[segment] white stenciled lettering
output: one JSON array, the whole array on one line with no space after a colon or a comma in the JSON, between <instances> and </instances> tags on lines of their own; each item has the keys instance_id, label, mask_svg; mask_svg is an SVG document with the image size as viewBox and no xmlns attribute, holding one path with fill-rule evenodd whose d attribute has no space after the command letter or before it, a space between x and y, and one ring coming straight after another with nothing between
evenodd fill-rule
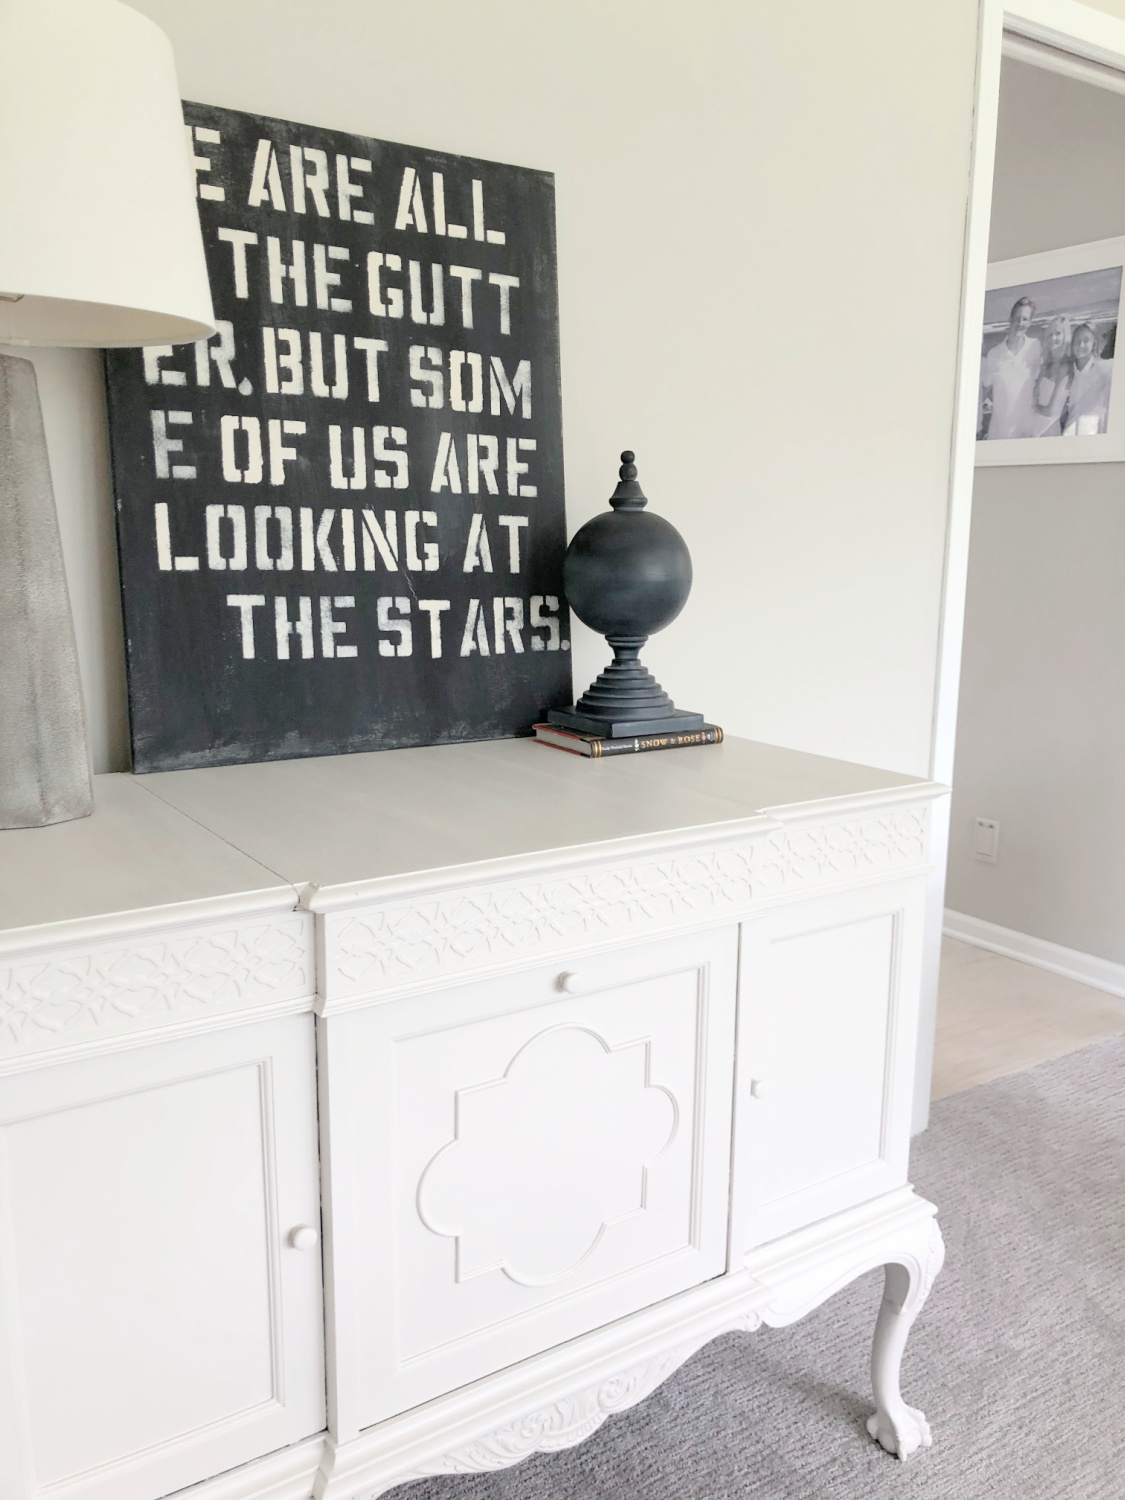
<instances>
[{"instance_id":1,"label":"white stenciled lettering","mask_svg":"<svg viewBox=\"0 0 1125 1500\"><path fill-rule=\"evenodd\" d=\"M435 512L406 510L403 517L404 537L406 564L410 571L437 571L439 566L439 549L436 541L424 540L422 544L422 554L419 556L418 541L419 526L424 526L436 531L437 527L437 517Z\"/></svg>"},{"instance_id":2,"label":"white stenciled lettering","mask_svg":"<svg viewBox=\"0 0 1125 1500\"><path fill-rule=\"evenodd\" d=\"M343 507L340 512L342 566L345 572L356 572L355 513L351 507Z\"/></svg>"},{"instance_id":3,"label":"white stenciled lettering","mask_svg":"<svg viewBox=\"0 0 1125 1500\"><path fill-rule=\"evenodd\" d=\"M372 428L374 461L376 466L373 470L373 482L376 488L406 489L409 485L409 463L407 450L407 435L404 428L397 426L376 426ZM387 473L385 469L377 466L387 464L394 468L393 476Z\"/></svg>"},{"instance_id":4,"label":"white stenciled lettering","mask_svg":"<svg viewBox=\"0 0 1125 1500\"><path fill-rule=\"evenodd\" d=\"M490 656L490 650L481 602L473 597L468 602L467 610L460 648L460 657L466 657L476 652L485 657Z\"/></svg>"},{"instance_id":5,"label":"white stenciled lettering","mask_svg":"<svg viewBox=\"0 0 1125 1500\"><path fill-rule=\"evenodd\" d=\"M222 416L220 423L221 455L223 478L227 483L261 484L263 477L263 453L259 418L252 416L238 416L229 414ZM245 467L239 465L236 437L239 433L245 438Z\"/></svg>"},{"instance_id":6,"label":"white stenciled lettering","mask_svg":"<svg viewBox=\"0 0 1125 1500\"><path fill-rule=\"evenodd\" d=\"M365 489L367 482L366 457L366 432L362 426L353 426L351 448L351 476L345 476L343 457L343 428L337 424L328 427L330 484L333 489Z\"/></svg>"},{"instance_id":7,"label":"white stenciled lettering","mask_svg":"<svg viewBox=\"0 0 1125 1500\"><path fill-rule=\"evenodd\" d=\"M262 328L263 342L263 361L267 393L300 396L304 390L301 335L300 330L286 329L274 329L267 326Z\"/></svg>"},{"instance_id":8,"label":"white stenciled lettering","mask_svg":"<svg viewBox=\"0 0 1125 1500\"><path fill-rule=\"evenodd\" d=\"M285 283L288 279L292 284L294 305L302 308L308 305L305 245L302 240L291 240L291 259L288 265L283 262L280 238L267 235L267 260L271 301L281 305L285 300Z\"/></svg>"},{"instance_id":9,"label":"white stenciled lettering","mask_svg":"<svg viewBox=\"0 0 1125 1500\"><path fill-rule=\"evenodd\" d=\"M429 615L429 626L431 659L438 659L442 657L442 642L441 615L451 608L451 600L425 599L417 599L416 602L419 609Z\"/></svg>"},{"instance_id":10,"label":"white stenciled lettering","mask_svg":"<svg viewBox=\"0 0 1125 1500\"><path fill-rule=\"evenodd\" d=\"M412 407L440 409L444 406L444 377L442 352L439 348L414 345L409 347L409 369L412 382L410 396ZM428 395L417 387L423 384L428 385L430 390ZM424 362L428 362L429 369Z\"/></svg>"},{"instance_id":11,"label":"white stenciled lettering","mask_svg":"<svg viewBox=\"0 0 1125 1500\"><path fill-rule=\"evenodd\" d=\"M375 221L372 211L353 206L353 201L362 199L365 185L351 181L350 173L370 175L372 168L371 160L336 154L338 212L341 220L370 225Z\"/></svg>"},{"instance_id":12,"label":"white stenciled lettering","mask_svg":"<svg viewBox=\"0 0 1125 1500\"><path fill-rule=\"evenodd\" d=\"M395 225L396 232L411 227L422 233L428 233L427 219L420 181L414 168L408 165L404 170L400 190Z\"/></svg>"},{"instance_id":13,"label":"white stenciled lettering","mask_svg":"<svg viewBox=\"0 0 1125 1500\"><path fill-rule=\"evenodd\" d=\"M189 145L192 155L192 165L196 174L199 199L220 202L225 201L225 190L221 186L199 180L200 174L212 171L212 162L210 158L195 154L193 141L207 147L221 144L221 134L212 128L198 127L186 127Z\"/></svg>"},{"instance_id":14,"label":"white stenciled lettering","mask_svg":"<svg viewBox=\"0 0 1125 1500\"><path fill-rule=\"evenodd\" d=\"M257 145L248 198L248 207L257 208L268 198L274 210L283 211L287 209L275 148L269 139L260 139Z\"/></svg>"},{"instance_id":15,"label":"white stenciled lettering","mask_svg":"<svg viewBox=\"0 0 1125 1500\"><path fill-rule=\"evenodd\" d=\"M465 225L448 220L446 204L444 174L434 171L432 178L435 232L453 239L467 239L468 230Z\"/></svg>"},{"instance_id":16,"label":"white stenciled lettering","mask_svg":"<svg viewBox=\"0 0 1125 1500\"><path fill-rule=\"evenodd\" d=\"M340 273L328 269L328 261L346 262L350 260L350 251L345 247L317 244L313 244L313 268L315 304L318 310L344 313L352 311L352 299L329 295L332 289L341 285L342 278Z\"/></svg>"},{"instance_id":17,"label":"white stenciled lettering","mask_svg":"<svg viewBox=\"0 0 1125 1500\"><path fill-rule=\"evenodd\" d=\"M504 232L486 228L483 186L482 180L473 179L471 184L473 219L473 232L474 240L497 245L504 245L506 237Z\"/></svg>"},{"instance_id":18,"label":"white stenciled lettering","mask_svg":"<svg viewBox=\"0 0 1125 1500\"><path fill-rule=\"evenodd\" d=\"M507 459L507 493L509 497L533 498L537 497L537 486L520 483L521 476L529 472L529 465L519 462L517 453L536 451L537 443L535 439L508 438L506 443Z\"/></svg>"},{"instance_id":19,"label":"white stenciled lettering","mask_svg":"<svg viewBox=\"0 0 1125 1500\"><path fill-rule=\"evenodd\" d=\"M173 550L168 503L159 502L154 505L154 520L158 567L162 571L199 571L199 557L192 555L176 555Z\"/></svg>"},{"instance_id":20,"label":"white stenciled lettering","mask_svg":"<svg viewBox=\"0 0 1125 1500\"><path fill-rule=\"evenodd\" d=\"M484 516L479 513L474 513L471 518L463 565L463 572L468 573L479 567L486 573L492 573L493 568L489 538Z\"/></svg>"},{"instance_id":21,"label":"white stenciled lettering","mask_svg":"<svg viewBox=\"0 0 1125 1500\"><path fill-rule=\"evenodd\" d=\"M385 639L380 639L378 649L381 657L406 657L412 654L413 645L409 598L404 596L385 596L377 598L377 618L379 630L385 634L397 634L398 643ZM399 619L392 615L392 609L398 612Z\"/></svg>"},{"instance_id":22,"label":"white stenciled lettering","mask_svg":"<svg viewBox=\"0 0 1125 1500\"><path fill-rule=\"evenodd\" d=\"M290 170L294 213L306 213L306 192L311 199L318 215L324 218L331 217L327 195L329 176L326 152L318 148L290 145Z\"/></svg>"},{"instance_id":23,"label":"white stenciled lettering","mask_svg":"<svg viewBox=\"0 0 1125 1500\"><path fill-rule=\"evenodd\" d=\"M490 273L488 278L489 284L498 287L499 300L500 330L502 335L511 335L511 306L510 297L512 289L520 287L520 281L518 277L497 273Z\"/></svg>"},{"instance_id":24,"label":"white stenciled lettering","mask_svg":"<svg viewBox=\"0 0 1125 1500\"><path fill-rule=\"evenodd\" d=\"M354 336L352 341L355 348L364 354L367 385L367 394L369 403L378 403L380 399L380 391L378 354L388 352L388 343L384 340L358 336Z\"/></svg>"},{"instance_id":25,"label":"white stenciled lettering","mask_svg":"<svg viewBox=\"0 0 1125 1500\"><path fill-rule=\"evenodd\" d=\"M246 299L249 294L248 287L247 246L258 245L258 235L252 232L228 228L217 228L216 237L218 241L230 244L232 255L232 268L235 296L240 299Z\"/></svg>"},{"instance_id":26,"label":"white stenciled lettering","mask_svg":"<svg viewBox=\"0 0 1125 1500\"><path fill-rule=\"evenodd\" d=\"M197 474L196 466L187 464L170 464L170 456L184 452L184 440L168 436L168 426L190 426L193 422L192 412L175 410L171 411L154 410L150 413L152 430L154 465L156 477L162 479L195 479Z\"/></svg>"},{"instance_id":27,"label":"white stenciled lettering","mask_svg":"<svg viewBox=\"0 0 1125 1500\"><path fill-rule=\"evenodd\" d=\"M447 488L454 494L462 494L462 485L455 444L451 433L444 431L440 434L430 489L433 494Z\"/></svg>"},{"instance_id":28,"label":"white stenciled lettering","mask_svg":"<svg viewBox=\"0 0 1125 1500\"><path fill-rule=\"evenodd\" d=\"M160 370L161 362L174 357L173 345L150 345L142 349L144 371L146 384L186 385L186 373L177 369Z\"/></svg>"},{"instance_id":29,"label":"white stenciled lettering","mask_svg":"<svg viewBox=\"0 0 1125 1500\"><path fill-rule=\"evenodd\" d=\"M530 601L530 627L532 632L546 629L547 639L533 633L531 637L531 646L533 651L558 651L560 647L560 633L557 615L559 607L559 600L557 596L546 596L532 595Z\"/></svg>"},{"instance_id":30,"label":"white stenciled lettering","mask_svg":"<svg viewBox=\"0 0 1125 1500\"><path fill-rule=\"evenodd\" d=\"M486 493L499 495L497 476L499 461L499 440L495 436L483 434L469 434L467 438L467 468L468 492L475 495L480 492L480 482L483 478Z\"/></svg>"},{"instance_id":31,"label":"white stenciled lettering","mask_svg":"<svg viewBox=\"0 0 1125 1500\"><path fill-rule=\"evenodd\" d=\"M348 391L347 342L344 334L329 335L333 341L333 359L334 365L333 382L330 387L325 379L322 334L318 332L310 332L309 337L310 390L315 397L346 399Z\"/></svg>"},{"instance_id":32,"label":"white stenciled lettering","mask_svg":"<svg viewBox=\"0 0 1125 1500\"><path fill-rule=\"evenodd\" d=\"M372 316L400 319L404 316L404 295L401 287L394 285L383 286L382 275L384 267L388 272L401 273L401 257L396 254L372 251L367 254L368 302Z\"/></svg>"},{"instance_id":33,"label":"white stenciled lettering","mask_svg":"<svg viewBox=\"0 0 1125 1500\"><path fill-rule=\"evenodd\" d=\"M473 283L481 280L482 272L478 269L456 265L452 265L448 268L450 276L459 281L461 286L461 311L462 325L465 330L472 330L474 326L473 315L473 297L472 293Z\"/></svg>"},{"instance_id":34,"label":"white stenciled lettering","mask_svg":"<svg viewBox=\"0 0 1125 1500\"><path fill-rule=\"evenodd\" d=\"M207 387L210 383L211 363L218 371L221 385L226 389L235 389L237 384L233 369L236 348L233 324L229 320L216 319L216 332L210 340L199 340L194 343L195 374L197 387Z\"/></svg>"},{"instance_id":35,"label":"white stenciled lettering","mask_svg":"<svg viewBox=\"0 0 1125 1500\"><path fill-rule=\"evenodd\" d=\"M247 530L245 510L242 505L209 505L205 507L205 531L208 568L214 570L244 571L248 563ZM229 556L223 549L223 522L229 526L230 548Z\"/></svg>"},{"instance_id":36,"label":"white stenciled lettering","mask_svg":"<svg viewBox=\"0 0 1125 1500\"><path fill-rule=\"evenodd\" d=\"M298 611L296 620L289 620L287 600L279 595L275 600L275 633L277 657L281 660L290 660L290 637L295 633L300 641L301 658L306 660L314 657L314 642L311 597L300 596L297 601Z\"/></svg>"},{"instance_id":37,"label":"white stenciled lettering","mask_svg":"<svg viewBox=\"0 0 1125 1500\"><path fill-rule=\"evenodd\" d=\"M226 606L239 610L240 616L240 632L241 654L243 659L250 660L255 659L255 642L253 613L256 608L265 606L266 600L264 595L251 595L231 594L226 596Z\"/></svg>"},{"instance_id":38,"label":"white stenciled lettering","mask_svg":"<svg viewBox=\"0 0 1125 1500\"><path fill-rule=\"evenodd\" d=\"M443 236L446 234L446 221L444 187L444 177L442 173L436 171L431 174L434 229L435 234Z\"/></svg>"},{"instance_id":39,"label":"white stenciled lettering","mask_svg":"<svg viewBox=\"0 0 1125 1500\"><path fill-rule=\"evenodd\" d=\"M450 350L450 408L456 412L479 413L483 411L484 387L482 357L479 353ZM464 371L467 367L469 374L469 391L467 399L464 390Z\"/></svg>"},{"instance_id":40,"label":"white stenciled lettering","mask_svg":"<svg viewBox=\"0 0 1125 1500\"><path fill-rule=\"evenodd\" d=\"M321 596L320 601L321 653L324 658L355 658L358 650L354 645L344 644L336 639L347 631L347 622L335 619L333 610L354 609L354 596Z\"/></svg>"},{"instance_id":41,"label":"white stenciled lettering","mask_svg":"<svg viewBox=\"0 0 1125 1500\"><path fill-rule=\"evenodd\" d=\"M412 321L416 324L442 326L445 321L443 267L439 264L431 264L431 306L428 313L424 305L421 262L410 260L408 267Z\"/></svg>"},{"instance_id":42,"label":"white stenciled lettering","mask_svg":"<svg viewBox=\"0 0 1125 1500\"><path fill-rule=\"evenodd\" d=\"M512 574L518 574L520 570L520 530L529 526L529 518L525 516L502 515L497 518L498 524L506 528L508 532L509 554L509 569Z\"/></svg>"},{"instance_id":43,"label":"white stenciled lettering","mask_svg":"<svg viewBox=\"0 0 1125 1500\"><path fill-rule=\"evenodd\" d=\"M532 413L531 400L531 362L525 359L519 363L511 380L507 376L503 363L498 356L492 356L490 362L490 413L495 416L501 414L501 399L510 415L515 415L517 399L521 407L521 416L525 419L530 419Z\"/></svg>"},{"instance_id":44,"label":"white stenciled lettering","mask_svg":"<svg viewBox=\"0 0 1125 1500\"><path fill-rule=\"evenodd\" d=\"M375 571L375 557L377 551L385 569L394 572L399 571L398 552L397 513L389 509L384 512L384 522L381 526L374 512L365 508L361 513L361 537L364 571Z\"/></svg>"},{"instance_id":45,"label":"white stenciled lettering","mask_svg":"<svg viewBox=\"0 0 1125 1500\"><path fill-rule=\"evenodd\" d=\"M280 506L258 505L254 509L255 532L255 567L263 571L292 571L294 566L293 525L292 512L288 507ZM270 530L271 522L276 529L277 549L276 555L270 550Z\"/></svg>"},{"instance_id":46,"label":"white stenciled lettering","mask_svg":"<svg viewBox=\"0 0 1125 1500\"><path fill-rule=\"evenodd\" d=\"M524 618L523 601L517 597L498 597L493 598L493 612L495 651L497 655L505 653L505 633L514 653L523 654L524 650L522 635Z\"/></svg>"},{"instance_id":47,"label":"white stenciled lettering","mask_svg":"<svg viewBox=\"0 0 1125 1500\"><path fill-rule=\"evenodd\" d=\"M284 444L283 437L305 435L306 425L303 421L274 419L269 419L268 426L269 467L270 473L269 482L273 487L285 484L285 463L298 460L297 448Z\"/></svg>"},{"instance_id":48,"label":"white stenciled lettering","mask_svg":"<svg viewBox=\"0 0 1125 1500\"><path fill-rule=\"evenodd\" d=\"M331 548L331 533L336 514L335 508L325 508L321 513L316 529L315 538L316 558L325 571L334 572L338 570L336 560Z\"/></svg>"}]
</instances>

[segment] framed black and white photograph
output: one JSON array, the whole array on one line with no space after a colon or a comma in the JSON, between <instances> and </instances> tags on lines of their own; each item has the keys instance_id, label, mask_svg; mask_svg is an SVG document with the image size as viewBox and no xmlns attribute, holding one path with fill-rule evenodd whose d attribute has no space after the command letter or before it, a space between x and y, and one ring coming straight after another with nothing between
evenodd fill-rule
<instances>
[{"instance_id":1,"label":"framed black and white photograph","mask_svg":"<svg viewBox=\"0 0 1125 1500\"><path fill-rule=\"evenodd\" d=\"M980 465L1015 465L1125 460L1125 379L1114 381L1115 347L1125 263L1125 238L1116 238L993 263L988 272L981 353L976 462Z\"/></svg>"}]
</instances>

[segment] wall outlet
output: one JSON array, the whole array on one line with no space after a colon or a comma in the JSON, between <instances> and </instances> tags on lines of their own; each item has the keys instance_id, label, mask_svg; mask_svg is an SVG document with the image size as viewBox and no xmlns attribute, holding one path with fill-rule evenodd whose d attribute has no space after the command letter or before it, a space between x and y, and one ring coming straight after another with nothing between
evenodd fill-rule
<instances>
[{"instance_id":1,"label":"wall outlet","mask_svg":"<svg viewBox=\"0 0 1125 1500\"><path fill-rule=\"evenodd\" d=\"M978 817L975 820L974 855L978 861L996 864L998 856L999 832L999 824L994 820Z\"/></svg>"}]
</instances>

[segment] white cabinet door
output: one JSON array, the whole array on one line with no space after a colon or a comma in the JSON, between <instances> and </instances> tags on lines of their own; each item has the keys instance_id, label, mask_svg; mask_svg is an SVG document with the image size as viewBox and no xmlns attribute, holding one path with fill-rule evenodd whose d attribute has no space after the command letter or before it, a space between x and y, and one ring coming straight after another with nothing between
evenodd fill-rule
<instances>
[{"instance_id":1,"label":"white cabinet door","mask_svg":"<svg viewBox=\"0 0 1125 1500\"><path fill-rule=\"evenodd\" d=\"M743 923L740 983L734 1220L742 1223L741 1251L902 1185L906 1181L914 1054L920 986L924 880L913 879L821 897L774 909Z\"/></svg>"},{"instance_id":2,"label":"white cabinet door","mask_svg":"<svg viewBox=\"0 0 1125 1500\"><path fill-rule=\"evenodd\" d=\"M77 1061L0 1080L0 1497L13 1500L151 1500L320 1430L325 1426L319 1249L297 1250L287 1240L295 1225L319 1226L313 1019L297 1015Z\"/></svg>"},{"instance_id":3,"label":"white cabinet door","mask_svg":"<svg viewBox=\"0 0 1125 1500\"><path fill-rule=\"evenodd\" d=\"M329 1017L322 1024L332 1236L334 1390L339 1428L343 1435L719 1274L725 1269L737 931L733 927L574 961L569 975L547 967Z\"/></svg>"}]
</instances>

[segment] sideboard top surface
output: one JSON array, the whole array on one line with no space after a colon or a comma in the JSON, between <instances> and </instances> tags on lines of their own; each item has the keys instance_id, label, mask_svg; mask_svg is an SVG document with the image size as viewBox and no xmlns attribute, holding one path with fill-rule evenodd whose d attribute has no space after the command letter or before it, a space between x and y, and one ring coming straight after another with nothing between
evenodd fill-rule
<instances>
[{"instance_id":1,"label":"sideboard top surface","mask_svg":"<svg viewBox=\"0 0 1125 1500\"><path fill-rule=\"evenodd\" d=\"M521 738L501 741L166 773L144 778L158 795L298 886L327 891L498 861L628 841L651 840L686 830L708 830L755 820L765 827L796 809L852 797L864 802L912 788L926 796L929 785L914 778L742 740L728 740L722 745L589 761Z\"/></svg>"},{"instance_id":2,"label":"sideboard top surface","mask_svg":"<svg viewBox=\"0 0 1125 1500\"><path fill-rule=\"evenodd\" d=\"M0 931L254 893L257 900L293 905L299 891L332 904L378 885L491 862L517 861L600 845L609 853L677 834L772 827L793 817L934 794L940 788L907 776L735 738L716 746L591 761L520 739L152 774L98 776L93 818L42 829L0 833Z\"/></svg>"},{"instance_id":3,"label":"sideboard top surface","mask_svg":"<svg viewBox=\"0 0 1125 1500\"><path fill-rule=\"evenodd\" d=\"M116 774L95 777L95 809L90 817L43 827L0 832L0 933L57 923L97 919L112 913L206 905L234 897L244 902L253 892L264 904L294 905L297 893L273 872L149 792L137 778Z\"/></svg>"}]
</instances>

